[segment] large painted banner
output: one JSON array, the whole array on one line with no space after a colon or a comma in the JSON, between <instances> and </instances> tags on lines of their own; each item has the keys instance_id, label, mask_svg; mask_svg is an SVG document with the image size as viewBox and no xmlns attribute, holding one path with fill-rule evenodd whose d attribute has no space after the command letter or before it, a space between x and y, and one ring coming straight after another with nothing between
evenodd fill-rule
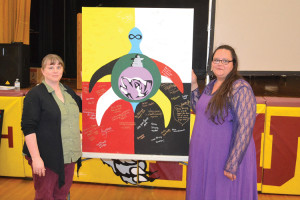
<instances>
[{"instance_id":1,"label":"large painted banner","mask_svg":"<svg viewBox=\"0 0 300 200\"><path fill-rule=\"evenodd\" d=\"M193 9L134 8L83 8L82 19L82 60L83 122L83 151L87 157L115 158L122 159L183 161L187 159L189 145L190 127L190 89L192 62L193 32Z\"/></svg>"}]
</instances>

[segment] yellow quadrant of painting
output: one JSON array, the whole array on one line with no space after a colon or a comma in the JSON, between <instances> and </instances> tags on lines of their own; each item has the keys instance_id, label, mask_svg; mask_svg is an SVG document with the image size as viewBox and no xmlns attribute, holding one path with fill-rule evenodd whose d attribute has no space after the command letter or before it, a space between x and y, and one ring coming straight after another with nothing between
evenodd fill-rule
<instances>
[{"instance_id":1,"label":"yellow quadrant of painting","mask_svg":"<svg viewBox=\"0 0 300 200\"><path fill-rule=\"evenodd\" d=\"M131 44L128 38L128 34L131 29L135 27L135 8L88 8L84 7L82 10L82 64L82 78L83 82L89 82L92 76L96 70L113 60L127 54L130 50ZM110 76L107 76L100 80L103 82L110 82Z\"/></svg>"}]
</instances>

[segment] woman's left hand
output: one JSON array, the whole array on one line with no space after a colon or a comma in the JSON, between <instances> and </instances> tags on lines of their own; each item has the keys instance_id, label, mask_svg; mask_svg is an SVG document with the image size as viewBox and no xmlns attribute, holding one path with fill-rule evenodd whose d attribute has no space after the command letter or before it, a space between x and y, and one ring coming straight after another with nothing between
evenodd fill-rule
<instances>
[{"instance_id":1,"label":"woman's left hand","mask_svg":"<svg viewBox=\"0 0 300 200\"><path fill-rule=\"evenodd\" d=\"M229 179L232 181L236 180L236 175L233 174L229 172L225 171L224 170L224 175Z\"/></svg>"},{"instance_id":2,"label":"woman's left hand","mask_svg":"<svg viewBox=\"0 0 300 200\"><path fill-rule=\"evenodd\" d=\"M193 70L192 71L192 76L191 87L191 91L196 90L194 89L198 88L197 77Z\"/></svg>"}]
</instances>

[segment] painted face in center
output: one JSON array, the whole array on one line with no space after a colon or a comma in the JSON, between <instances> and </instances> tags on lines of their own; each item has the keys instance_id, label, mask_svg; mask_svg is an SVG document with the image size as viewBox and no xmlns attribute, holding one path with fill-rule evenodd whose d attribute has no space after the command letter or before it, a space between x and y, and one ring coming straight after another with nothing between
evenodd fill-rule
<instances>
[{"instance_id":1,"label":"painted face in center","mask_svg":"<svg viewBox=\"0 0 300 200\"><path fill-rule=\"evenodd\" d=\"M140 100L145 98L150 93L152 89L153 81L150 73L145 69L142 69L145 71L141 72L145 75L145 74L149 76L150 74L150 78L144 79L140 77L132 75L135 76L131 78L126 76L123 76L123 73L121 74L120 81L120 89L123 95L132 100ZM127 69L124 73L124 74L129 71ZM137 73L137 69L133 72Z\"/></svg>"},{"instance_id":2,"label":"painted face in center","mask_svg":"<svg viewBox=\"0 0 300 200\"><path fill-rule=\"evenodd\" d=\"M147 69L143 67L143 62L142 64L143 59L138 54L137 56L132 63L131 67L126 68L120 75L119 80L119 85L121 93L126 97L131 100L140 100L145 98L151 92L153 84L153 78L151 74Z\"/></svg>"},{"instance_id":3,"label":"painted face in center","mask_svg":"<svg viewBox=\"0 0 300 200\"><path fill-rule=\"evenodd\" d=\"M232 71L233 67L232 56L230 51L226 49L220 49L216 51L213 58L212 66L212 70L215 76L220 80L224 80L228 74ZM223 61L225 60L230 61L226 64L224 64ZM218 60L220 61L219 63L215 63L214 60Z\"/></svg>"},{"instance_id":4,"label":"painted face in center","mask_svg":"<svg viewBox=\"0 0 300 200\"><path fill-rule=\"evenodd\" d=\"M120 98L126 101L131 102L141 102L145 101L155 95L159 88L161 83L161 76L159 71L155 63L151 59L146 56L142 54L128 54L119 59L117 63L114 66L112 73L112 88L116 95Z\"/></svg>"}]
</instances>

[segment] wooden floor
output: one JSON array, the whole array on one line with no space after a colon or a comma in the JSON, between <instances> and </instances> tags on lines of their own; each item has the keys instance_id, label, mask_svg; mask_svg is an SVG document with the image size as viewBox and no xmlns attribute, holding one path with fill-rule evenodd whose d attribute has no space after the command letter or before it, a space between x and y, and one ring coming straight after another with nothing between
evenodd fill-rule
<instances>
[{"instance_id":1,"label":"wooden floor","mask_svg":"<svg viewBox=\"0 0 300 200\"><path fill-rule=\"evenodd\" d=\"M185 200L185 189L168 189L143 187L123 186L118 186L97 184L81 183L76 182L72 185L71 192L71 200ZM19 178L14 178L0 177L0 200L30 200L34 198L34 192L32 180L30 180ZM274 195L263 194L259 194L259 200L300 200L300 196Z\"/></svg>"}]
</instances>

